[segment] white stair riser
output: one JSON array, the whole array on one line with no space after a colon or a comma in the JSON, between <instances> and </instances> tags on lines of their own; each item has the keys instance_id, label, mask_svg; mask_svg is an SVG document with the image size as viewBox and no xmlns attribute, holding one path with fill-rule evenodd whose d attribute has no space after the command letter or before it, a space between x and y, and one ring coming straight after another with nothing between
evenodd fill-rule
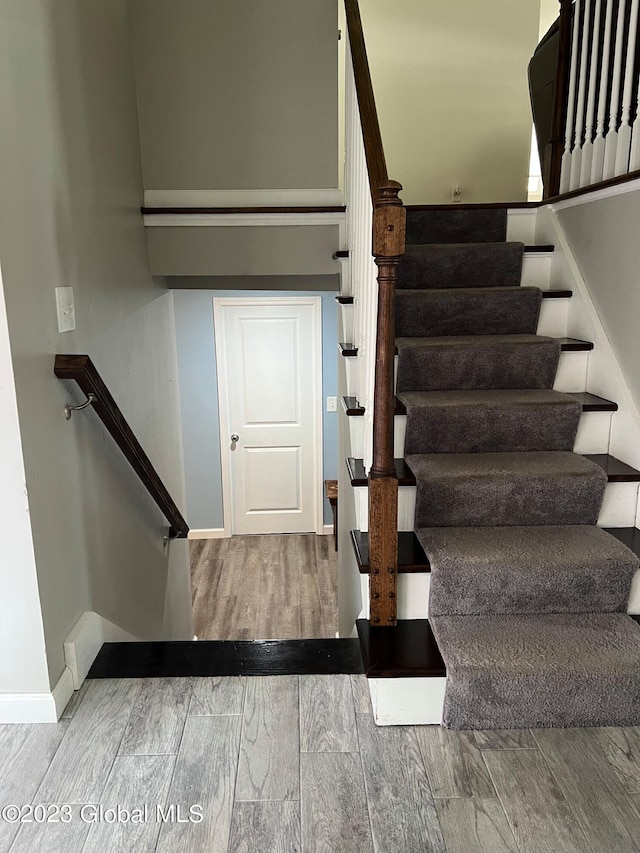
<instances>
[{"instance_id":1,"label":"white stair riser","mask_svg":"<svg viewBox=\"0 0 640 853\"><path fill-rule=\"evenodd\" d=\"M442 720L446 685L446 676L427 678L369 678L368 682L372 704L374 721L379 726L402 725L440 725Z\"/></svg>"},{"instance_id":2,"label":"white stair riser","mask_svg":"<svg viewBox=\"0 0 640 853\"><path fill-rule=\"evenodd\" d=\"M635 526L638 509L638 483L609 483L606 488L602 506L598 521L598 525L602 527L631 527Z\"/></svg>"},{"instance_id":3,"label":"white stair riser","mask_svg":"<svg viewBox=\"0 0 640 853\"><path fill-rule=\"evenodd\" d=\"M346 388L347 396L357 396L357 358L344 358L345 364Z\"/></svg>"},{"instance_id":4,"label":"white stair riser","mask_svg":"<svg viewBox=\"0 0 640 853\"><path fill-rule=\"evenodd\" d=\"M574 452L581 454L605 454L609 452L612 412L583 412L580 419L574 448Z\"/></svg>"},{"instance_id":5,"label":"white stair riser","mask_svg":"<svg viewBox=\"0 0 640 853\"><path fill-rule=\"evenodd\" d=\"M397 595L398 618L403 620L412 619L424 619L428 617L428 606L431 574L427 572L420 573L399 573ZM364 573L361 577L362 600L363 606L359 618L369 619L369 575Z\"/></svg>"},{"instance_id":6,"label":"white stair riser","mask_svg":"<svg viewBox=\"0 0 640 853\"><path fill-rule=\"evenodd\" d=\"M536 237L537 209L517 208L508 210L507 223L506 240L512 242L521 242L527 245L535 245Z\"/></svg>"},{"instance_id":7,"label":"white stair riser","mask_svg":"<svg viewBox=\"0 0 640 853\"><path fill-rule=\"evenodd\" d=\"M551 264L554 253L548 252L538 252L534 253L524 253L522 269L521 286L528 286L537 287L543 290L547 290L551 289Z\"/></svg>"},{"instance_id":8,"label":"white stair riser","mask_svg":"<svg viewBox=\"0 0 640 853\"><path fill-rule=\"evenodd\" d=\"M558 391L569 392L583 392L587 390L587 381L589 352L561 352L557 371L553 388Z\"/></svg>"},{"instance_id":9,"label":"white stair riser","mask_svg":"<svg viewBox=\"0 0 640 853\"><path fill-rule=\"evenodd\" d=\"M364 417L356 416L351 416L349 419L349 425L351 445L350 456L358 458L362 458L364 454L364 427L365 421ZM404 448L406 429L406 415L396 415L394 419L394 458L402 458L404 455Z\"/></svg>"},{"instance_id":10,"label":"white stair riser","mask_svg":"<svg viewBox=\"0 0 640 853\"><path fill-rule=\"evenodd\" d=\"M412 531L414 527L415 513L416 487L404 486L399 488L398 493L398 531ZM368 487L354 487L354 494L356 513L357 529L364 531L368 531Z\"/></svg>"},{"instance_id":11,"label":"white stair riser","mask_svg":"<svg viewBox=\"0 0 640 853\"><path fill-rule=\"evenodd\" d=\"M354 327L353 323L354 313L354 308L353 304L340 304L341 324L341 331L342 335L339 340L346 342L353 342Z\"/></svg>"},{"instance_id":12,"label":"white stair riser","mask_svg":"<svg viewBox=\"0 0 640 853\"><path fill-rule=\"evenodd\" d=\"M563 299L554 298L542 300L537 332L538 335L559 338L567 336L568 313L570 299Z\"/></svg>"},{"instance_id":13,"label":"white stair riser","mask_svg":"<svg viewBox=\"0 0 640 853\"><path fill-rule=\"evenodd\" d=\"M632 581L631 591L627 611L628 613L636 615L640 614L640 571L636 572Z\"/></svg>"},{"instance_id":14,"label":"white stair riser","mask_svg":"<svg viewBox=\"0 0 640 853\"><path fill-rule=\"evenodd\" d=\"M598 520L598 525L602 527L633 527L636 523L636 519L638 511L638 483L608 483L606 487L602 507ZM398 530L405 531L414 530L416 492L416 486L401 486L398 490ZM359 531L368 531L368 487L354 487L354 492L356 507L356 517Z\"/></svg>"}]
</instances>

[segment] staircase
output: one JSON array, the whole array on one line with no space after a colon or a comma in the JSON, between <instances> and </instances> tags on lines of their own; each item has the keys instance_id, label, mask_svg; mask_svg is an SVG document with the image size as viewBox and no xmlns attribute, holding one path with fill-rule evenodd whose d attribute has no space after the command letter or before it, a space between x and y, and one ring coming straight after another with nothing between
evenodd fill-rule
<instances>
[{"instance_id":1,"label":"staircase","mask_svg":"<svg viewBox=\"0 0 640 853\"><path fill-rule=\"evenodd\" d=\"M626 614L633 577L640 568L634 530L605 530L615 500L604 496L617 483L639 482L640 474L592 446L582 427L588 415L615 411L615 404L570 386L576 370L558 367L565 353L587 352L591 344L544 333L554 320L540 321L542 304L572 296L568 291L546 291L522 283L523 243L506 241L507 211L499 209L407 210L407 250L400 267L396 297L397 393L395 451L400 487L400 518L410 529L399 533L399 617L417 616L389 630L358 622L369 677L445 679L443 722L449 728L466 729L614 725L637 725L640 721L640 627ZM360 570L367 572L367 533L351 532ZM357 489L367 489L360 460L350 459L351 482ZM353 398L344 402L351 419L363 413ZM429 577L428 591L417 579ZM414 600L425 593L429 603ZM358 355L347 347L342 354Z\"/></svg>"}]
</instances>

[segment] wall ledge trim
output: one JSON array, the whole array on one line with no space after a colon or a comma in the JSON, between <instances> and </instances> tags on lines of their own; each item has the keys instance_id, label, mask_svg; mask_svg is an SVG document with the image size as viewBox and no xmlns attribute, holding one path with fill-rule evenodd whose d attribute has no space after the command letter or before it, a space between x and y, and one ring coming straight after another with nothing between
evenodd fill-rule
<instances>
[{"instance_id":1,"label":"wall ledge trim","mask_svg":"<svg viewBox=\"0 0 640 853\"><path fill-rule=\"evenodd\" d=\"M590 191L588 187L584 188L580 195L555 202L550 201L549 206L553 212L562 211L574 207L579 206L622 195L640 190L640 178L634 179Z\"/></svg>"},{"instance_id":2,"label":"wall ledge trim","mask_svg":"<svg viewBox=\"0 0 640 853\"><path fill-rule=\"evenodd\" d=\"M308 213L286 212L270 212L268 213L178 213L164 214L152 213L143 215L143 222L146 227L239 227L262 226L319 226L334 225L343 226L345 222L345 212L322 212Z\"/></svg>"},{"instance_id":3,"label":"wall ledge trim","mask_svg":"<svg viewBox=\"0 0 640 853\"><path fill-rule=\"evenodd\" d=\"M219 208L258 207L307 207L340 206L344 205L343 192L339 188L301 189L259 189L193 190L156 189L144 191L144 207L215 207Z\"/></svg>"}]
</instances>

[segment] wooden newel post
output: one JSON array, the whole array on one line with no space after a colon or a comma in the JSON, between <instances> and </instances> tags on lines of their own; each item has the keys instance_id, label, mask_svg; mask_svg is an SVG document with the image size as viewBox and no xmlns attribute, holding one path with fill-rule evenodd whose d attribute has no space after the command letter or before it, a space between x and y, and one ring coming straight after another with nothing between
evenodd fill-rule
<instances>
[{"instance_id":1,"label":"wooden newel post","mask_svg":"<svg viewBox=\"0 0 640 853\"><path fill-rule=\"evenodd\" d=\"M543 195L545 199L558 195L560 190L562 159L565 143L565 134L567 119L571 52L572 12L573 0L560 0L560 17L558 53L552 123L551 140L547 143L544 153L544 161L542 165L543 189Z\"/></svg>"},{"instance_id":2,"label":"wooden newel post","mask_svg":"<svg viewBox=\"0 0 640 853\"><path fill-rule=\"evenodd\" d=\"M369 475L370 620L375 626L394 626L397 622L397 518L398 484L393 455L395 325L395 287L400 259L405 250L406 212L398 196L402 186L392 180L379 187L374 209L373 230L373 249L378 272L378 311L374 397L373 462Z\"/></svg>"}]
</instances>

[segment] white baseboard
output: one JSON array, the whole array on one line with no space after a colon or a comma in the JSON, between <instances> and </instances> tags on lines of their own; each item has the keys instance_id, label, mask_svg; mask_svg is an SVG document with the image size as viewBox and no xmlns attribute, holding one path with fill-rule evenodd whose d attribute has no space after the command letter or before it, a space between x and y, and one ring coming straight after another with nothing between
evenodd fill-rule
<instances>
[{"instance_id":1,"label":"white baseboard","mask_svg":"<svg viewBox=\"0 0 640 853\"><path fill-rule=\"evenodd\" d=\"M229 538L230 534L223 528L214 528L210 529L191 529L188 534L188 539L191 540L216 539L221 538Z\"/></svg>"},{"instance_id":2,"label":"white baseboard","mask_svg":"<svg viewBox=\"0 0 640 853\"><path fill-rule=\"evenodd\" d=\"M138 638L93 611L86 611L80 618L64 642L64 648L65 662L72 675L73 688L76 690L80 688L89 670L102 646L106 642L126 642L137 641Z\"/></svg>"},{"instance_id":3,"label":"white baseboard","mask_svg":"<svg viewBox=\"0 0 640 853\"><path fill-rule=\"evenodd\" d=\"M0 695L0 724L54 723L59 720L74 691L73 677L69 668L65 667L64 671L51 692L35 693L24 693L4 694Z\"/></svg>"},{"instance_id":4,"label":"white baseboard","mask_svg":"<svg viewBox=\"0 0 640 853\"><path fill-rule=\"evenodd\" d=\"M323 527L323 535L333 535L334 530L333 525L334 524L324 524Z\"/></svg>"},{"instance_id":5,"label":"white baseboard","mask_svg":"<svg viewBox=\"0 0 640 853\"><path fill-rule=\"evenodd\" d=\"M211 190L169 190L157 189L144 191L144 207L210 207L214 208L269 207L303 207L344 206L343 193L339 188L325 188L323 189L263 189L259 190L247 189Z\"/></svg>"}]
</instances>

